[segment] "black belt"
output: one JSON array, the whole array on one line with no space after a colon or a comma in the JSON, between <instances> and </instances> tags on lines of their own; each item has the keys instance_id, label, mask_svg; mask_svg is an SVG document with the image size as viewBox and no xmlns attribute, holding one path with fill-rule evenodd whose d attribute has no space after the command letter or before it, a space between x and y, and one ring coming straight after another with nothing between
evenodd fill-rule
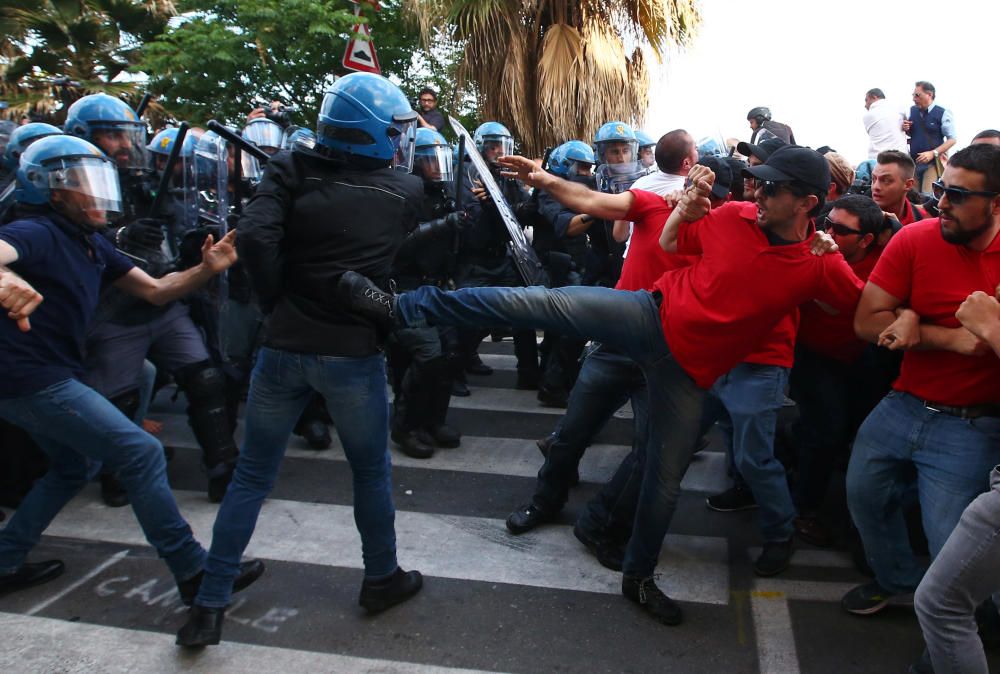
<instances>
[{"instance_id":1,"label":"black belt","mask_svg":"<svg viewBox=\"0 0 1000 674\"><path fill-rule=\"evenodd\" d=\"M983 404L961 407L945 405L931 401L921 400L924 407L930 411L943 413L963 419L973 419L981 417L1000 417L1000 405L994 404Z\"/></svg>"}]
</instances>

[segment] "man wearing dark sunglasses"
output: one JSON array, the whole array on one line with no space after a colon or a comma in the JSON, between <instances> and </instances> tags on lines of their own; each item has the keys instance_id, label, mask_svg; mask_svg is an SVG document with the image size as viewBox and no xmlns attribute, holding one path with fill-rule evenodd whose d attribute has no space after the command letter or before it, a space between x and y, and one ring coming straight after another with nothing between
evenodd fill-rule
<instances>
[{"instance_id":1,"label":"man wearing dark sunglasses","mask_svg":"<svg viewBox=\"0 0 1000 674\"><path fill-rule=\"evenodd\" d=\"M971 145L953 156L936 187L941 217L907 225L892 238L871 275L855 315L855 330L862 339L904 351L901 373L890 392L869 415L856 436L847 476L848 504L876 579L845 594L841 605L851 613L866 615L882 610L892 596L912 592L921 580L923 568L912 555L903 518L902 493L915 472L924 526L932 558L937 555L968 504L987 487L986 477L1000 460L1000 361L983 341L961 325L955 315L963 301L976 290L996 294L1000 276L1000 146Z\"/></svg>"}]
</instances>

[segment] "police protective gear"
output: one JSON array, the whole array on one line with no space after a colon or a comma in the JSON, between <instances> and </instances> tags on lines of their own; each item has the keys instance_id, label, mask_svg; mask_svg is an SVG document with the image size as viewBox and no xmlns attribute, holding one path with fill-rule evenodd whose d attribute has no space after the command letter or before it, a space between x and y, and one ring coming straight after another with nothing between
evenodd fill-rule
<instances>
[{"instance_id":1,"label":"police protective gear","mask_svg":"<svg viewBox=\"0 0 1000 674\"><path fill-rule=\"evenodd\" d=\"M751 109L747 114L747 120L757 120L759 123L764 121L771 120L772 115L768 107L763 106L759 106Z\"/></svg>"},{"instance_id":2,"label":"police protective gear","mask_svg":"<svg viewBox=\"0 0 1000 674\"><path fill-rule=\"evenodd\" d=\"M499 157L513 154L514 148L514 141L511 133L505 126L495 121L482 123L476 130L473 136L473 140L481 154L488 155L487 159L492 162ZM499 154L493 155L491 151L499 147Z\"/></svg>"},{"instance_id":3,"label":"police protective gear","mask_svg":"<svg viewBox=\"0 0 1000 674\"><path fill-rule=\"evenodd\" d=\"M242 134L243 138L253 143L262 150L268 154L272 154L281 149L284 136L284 131L280 125L266 118L259 118L250 121L244 128Z\"/></svg>"},{"instance_id":4,"label":"police protective gear","mask_svg":"<svg viewBox=\"0 0 1000 674\"><path fill-rule=\"evenodd\" d=\"M638 141L631 127L619 121L612 121L601 126L595 135L594 142L597 164L596 179L598 190L608 193L618 193L627 191L635 180L650 172L638 159Z\"/></svg>"},{"instance_id":5,"label":"police protective gear","mask_svg":"<svg viewBox=\"0 0 1000 674\"><path fill-rule=\"evenodd\" d=\"M555 175L569 179L581 175L590 175L595 163L595 156L592 148L584 142L574 139L559 146L550 154L548 169Z\"/></svg>"},{"instance_id":6,"label":"police protective gear","mask_svg":"<svg viewBox=\"0 0 1000 674\"><path fill-rule=\"evenodd\" d=\"M178 132L178 128L168 128L162 130L156 134L147 146L147 150L152 154L165 157L169 156L172 151ZM179 156L186 157L192 156L197 139L191 134L186 134L183 142Z\"/></svg>"},{"instance_id":7,"label":"police protective gear","mask_svg":"<svg viewBox=\"0 0 1000 674\"><path fill-rule=\"evenodd\" d=\"M284 150L292 150L298 146L310 149L314 148L316 143L316 135L312 130L302 127L297 127L293 126L285 130L285 134L282 140L282 144L281 148Z\"/></svg>"},{"instance_id":8,"label":"police protective gear","mask_svg":"<svg viewBox=\"0 0 1000 674\"><path fill-rule=\"evenodd\" d=\"M389 161L396 167L411 171L412 167L417 115L400 89L384 77L370 73L357 72L339 78L326 93L321 106L317 124L317 143L325 147L348 154Z\"/></svg>"},{"instance_id":9,"label":"police protective gear","mask_svg":"<svg viewBox=\"0 0 1000 674\"><path fill-rule=\"evenodd\" d=\"M45 123L30 123L14 129L9 138L6 147L3 151L3 167L12 172L16 171L21 156L25 149L39 139L49 136L63 134L59 128Z\"/></svg>"},{"instance_id":10,"label":"police protective gear","mask_svg":"<svg viewBox=\"0 0 1000 674\"><path fill-rule=\"evenodd\" d=\"M121 248L154 250L159 248L165 238L163 221L155 218L140 218L119 230L115 236L115 244Z\"/></svg>"},{"instance_id":11,"label":"police protective gear","mask_svg":"<svg viewBox=\"0 0 1000 674\"><path fill-rule=\"evenodd\" d=\"M451 182L453 178L452 150L443 136L435 130L424 128L416 129L414 165L417 174L427 182Z\"/></svg>"},{"instance_id":12,"label":"police protective gear","mask_svg":"<svg viewBox=\"0 0 1000 674\"><path fill-rule=\"evenodd\" d=\"M700 161L708 157L716 157L720 158L728 156L725 143L719 138L712 136L708 136L699 140L696 145L699 158Z\"/></svg>"},{"instance_id":13,"label":"police protective gear","mask_svg":"<svg viewBox=\"0 0 1000 674\"><path fill-rule=\"evenodd\" d=\"M64 126L64 133L80 137L100 147L116 164L119 170L148 170L148 162L146 154L146 128L133 109L120 99L102 93L82 97L70 106Z\"/></svg>"},{"instance_id":14,"label":"police protective gear","mask_svg":"<svg viewBox=\"0 0 1000 674\"><path fill-rule=\"evenodd\" d=\"M0 155L5 154L6 147L12 134L17 127L11 120L0 120Z\"/></svg>"},{"instance_id":15,"label":"police protective gear","mask_svg":"<svg viewBox=\"0 0 1000 674\"><path fill-rule=\"evenodd\" d=\"M47 203L75 223L95 229L101 228L122 214L122 201L117 172L113 163L96 147L83 139L64 135L55 135L40 139L25 150L21 157L16 174L17 186L14 199L23 204L40 205Z\"/></svg>"},{"instance_id":16,"label":"police protective gear","mask_svg":"<svg viewBox=\"0 0 1000 674\"><path fill-rule=\"evenodd\" d=\"M230 195L229 176L229 149L225 140L216 133L208 131L199 139L194 148L194 169L196 210L198 218L216 226L225 225L229 214Z\"/></svg>"},{"instance_id":17,"label":"police protective gear","mask_svg":"<svg viewBox=\"0 0 1000 674\"><path fill-rule=\"evenodd\" d=\"M651 136L643 130L636 129L635 133L638 143L639 159L643 166L649 169L653 167L655 163L655 148L657 141Z\"/></svg>"}]
</instances>

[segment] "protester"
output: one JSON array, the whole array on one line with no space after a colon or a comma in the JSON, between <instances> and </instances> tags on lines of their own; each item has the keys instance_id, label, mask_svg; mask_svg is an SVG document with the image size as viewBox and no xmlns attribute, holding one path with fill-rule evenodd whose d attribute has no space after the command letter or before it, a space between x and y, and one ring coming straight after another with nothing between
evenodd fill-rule
<instances>
[{"instance_id":1,"label":"protester","mask_svg":"<svg viewBox=\"0 0 1000 674\"><path fill-rule=\"evenodd\" d=\"M894 109L892 105L885 100L885 95L881 89L874 88L866 92L865 99L866 112L863 117L863 124L869 139L868 159L875 159L880 152L889 150L906 151L908 147L907 139L903 129L904 116L901 110Z\"/></svg>"}]
</instances>

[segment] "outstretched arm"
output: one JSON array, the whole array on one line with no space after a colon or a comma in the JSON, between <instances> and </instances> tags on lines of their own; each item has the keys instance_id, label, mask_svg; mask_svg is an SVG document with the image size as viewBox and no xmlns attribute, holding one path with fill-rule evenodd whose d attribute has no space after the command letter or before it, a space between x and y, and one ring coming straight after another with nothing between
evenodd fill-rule
<instances>
[{"instance_id":1,"label":"outstretched arm","mask_svg":"<svg viewBox=\"0 0 1000 674\"><path fill-rule=\"evenodd\" d=\"M543 190L564 206L575 212L609 220L623 220L631 208L635 197L629 192L618 194L607 194L591 190L583 185L562 179L543 170L539 163L518 155L507 155L497 160L504 167L503 176L516 178L523 183Z\"/></svg>"}]
</instances>

